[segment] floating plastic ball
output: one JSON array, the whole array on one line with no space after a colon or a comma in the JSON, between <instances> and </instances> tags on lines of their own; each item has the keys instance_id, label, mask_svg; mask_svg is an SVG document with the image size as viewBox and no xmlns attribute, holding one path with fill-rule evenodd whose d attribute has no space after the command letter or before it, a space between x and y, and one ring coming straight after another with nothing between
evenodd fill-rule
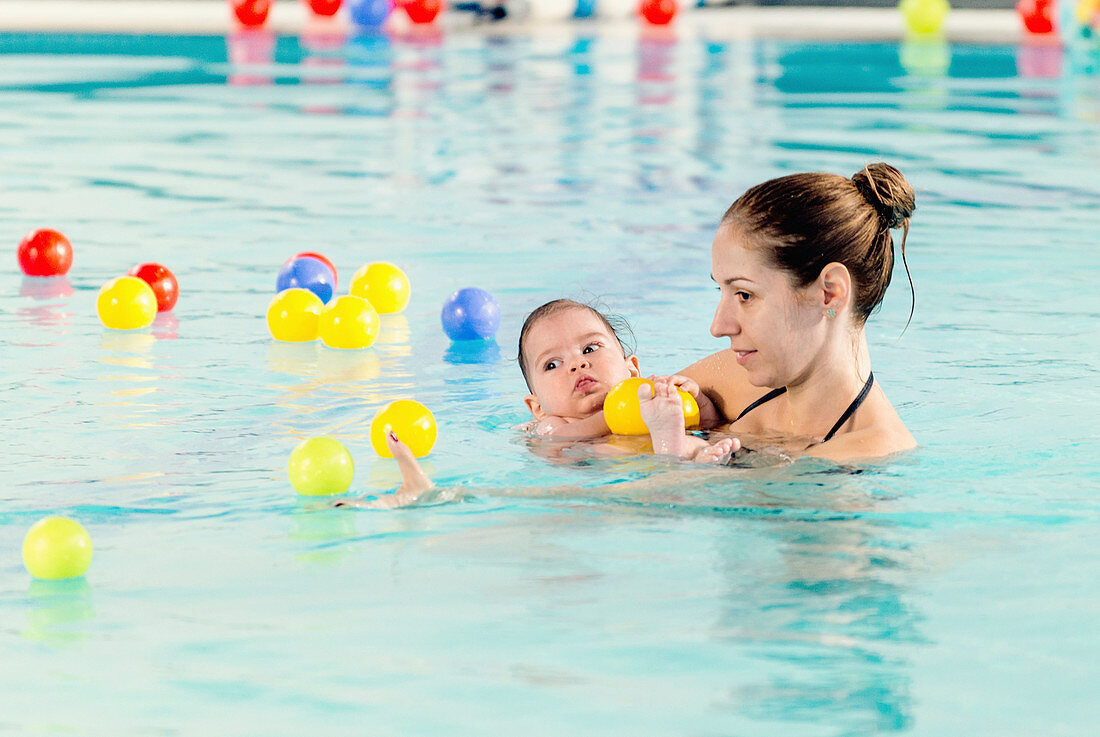
<instances>
[{"instance_id":1,"label":"floating plastic ball","mask_svg":"<svg viewBox=\"0 0 1100 737\"><path fill-rule=\"evenodd\" d=\"M344 349L360 349L369 347L377 338L380 327L380 319L378 313L366 299L352 295L344 295L326 306L320 315L319 326L320 338L326 346Z\"/></svg>"},{"instance_id":2,"label":"floating plastic ball","mask_svg":"<svg viewBox=\"0 0 1100 737\"><path fill-rule=\"evenodd\" d=\"M238 21L244 26L252 28L263 26L268 16L271 4L270 0L229 0L230 7Z\"/></svg>"},{"instance_id":3,"label":"floating plastic ball","mask_svg":"<svg viewBox=\"0 0 1100 737\"><path fill-rule=\"evenodd\" d=\"M54 230L40 229L27 233L18 246L17 256L20 267L26 276L37 276L48 277L65 275L71 267L73 259L72 245L64 235Z\"/></svg>"},{"instance_id":4,"label":"floating plastic ball","mask_svg":"<svg viewBox=\"0 0 1100 737\"><path fill-rule=\"evenodd\" d=\"M606 422L612 433L619 435L646 435L650 432L641 417L638 390L641 385L648 385L653 388L653 382L646 379L633 377L626 379L616 385L606 396L603 408ZM683 406L686 428L698 427L700 418L699 409L695 398L687 392L679 390Z\"/></svg>"},{"instance_id":5,"label":"floating plastic ball","mask_svg":"<svg viewBox=\"0 0 1100 737\"><path fill-rule=\"evenodd\" d=\"M417 24L426 24L431 23L435 19L442 9L442 0L406 0L404 7L411 21Z\"/></svg>"},{"instance_id":6,"label":"floating plastic ball","mask_svg":"<svg viewBox=\"0 0 1100 737\"><path fill-rule=\"evenodd\" d=\"M326 17L330 17L336 14L341 6L342 0L308 0L308 4L310 8L315 15Z\"/></svg>"},{"instance_id":7,"label":"floating plastic ball","mask_svg":"<svg viewBox=\"0 0 1100 737\"><path fill-rule=\"evenodd\" d=\"M484 340L494 336L500 324L500 307L490 293L477 287L468 287L457 291L445 300L441 314L443 329L452 340Z\"/></svg>"},{"instance_id":8,"label":"floating plastic ball","mask_svg":"<svg viewBox=\"0 0 1100 737\"><path fill-rule=\"evenodd\" d=\"M150 286L156 296L158 312L165 312L173 309L178 299L179 290L177 279L171 271L162 265L155 263L144 263L133 266L127 274L142 279Z\"/></svg>"},{"instance_id":9,"label":"floating plastic ball","mask_svg":"<svg viewBox=\"0 0 1100 737\"><path fill-rule=\"evenodd\" d=\"M270 303L267 313L267 324L272 337L279 341L292 342L315 341L319 336L319 321L324 305L318 297L308 290L301 288L291 288L279 293Z\"/></svg>"},{"instance_id":10,"label":"floating plastic ball","mask_svg":"<svg viewBox=\"0 0 1100 737\"><path fill-rule=\"evenodd\" d=\"M146 327L152 323L157 313L157 298L151 287L143 280L134 276L123 276L110 281L101 288L97 300L97 312L102 323L110 329L128 330Z\"/></svg>"},{"instance_id":11,"label":"floating plastic ball","mask_svg":"<svg viewBox=\"0 0 1100 737\"><path fill-rule=\"evenodd\" d=\"M396 265L386 262L376 262L360 267L353 276L350 293L363 298L370 302L379 314L390 314L403 312L410 299L410 283L405 273Z\"/></svg>"},{"instance_id":12,"label":"floating plastic ball","mask_svg":"<svg viewBox=\"0 0 1100 737\"><path fill-rule=\"evenodd\" d=\"M1016 5L1016 9L1027 31L1033 34L1050 34L1054 32L1055 5L1053 0L1020 0Z\"/></svg>"},{"instance_id":13,"label":"floating plastic ball","mask_svg":"<svg viewBox=\"0 0 1100 737\"><path fill-rule=\"evenodd\" d=\"M575 18L589 18L595 15L597 7L597 0L577 0L577 4L573 16Z\"/></svg>"},{"instance_id":14,"label":"floating plastic ball","mask_svg":"<svg viewBox=\"0 0 1100 737\"><path fill-rule=\"evenodd\" d=\"M319 496L341 494L350 488L354 473L354 464L351 454L343 444L329 436L316 436L303 441L291 452L287 468L288 478L293 488L300 494L308 496Z\"/></svg>"},{"instance_id":15,"label":"floating plastic ball","mask_svg":"<svg viewBox=\"0 0 1100 737\"><path fill-rule=\"evenodd\" d=\"M389 404L377 413L371 424L371 443L377 454L385 458L394 458L385 441L387 434L392 430L401 442L405 444L418 459L429 454L436 440L437 428L434 416L423 404L412 400L397 400Z\"/></svg>"},{"instance_id":16,"label":"floating plastic ball","mask_svg":"<svg viewBox=\"0 0 1100 737\"><path fill-rule=\"evenodd\" d=\"M374 28L382 25L393 11L393 0L349 0L348 11L353 23L361 27Z\"/></svg>"},{"instance_id":17,"label":"floating plastic ball","mask_svg":"<svg viewBox=\"0 0 1100 737\"><path fill-rule=\"evenodd\" d=\"M334 272L321 260L311 256L292 258L282 266L277 278L276 287L279 292L291 288L305 288L317 295L323 303L329 302L335 289L335 279Z\"/></svg>"},{"instance_id":18,"label":"floating plastic ball","mask_svg":"<svg viewBox=\"0 0 1100 737\"><path fill-rule=\"evenodd\" d=\"M318 260L325 264L331 272L333 277L333 283L334 289L338 284L338 273L336 268L332 261L322 254L315 252L301 252L288 259L284 264L285 266L295 259L305 257L313 258Z\"/></svg>"},{"instance_id":19,"label":"floating plastic ball","mask_svg":"<svg viewBox=\"0 0 1100 737\"><path fill-rule=\"evenodd\" d=\"M908 29L913 33L922 35L927 34L933 34L939 32L950 9L949 0L901 0L898 7L902 14Z\"/></svg>"},{"instance_id":20,"label":"floating plastic ball","mask_svg":"<svg viewBox=\"0 0 1100 737\"><path fill-rule=\"evenodd\" d=\"M643 0L640 6L639 11L643 18L651 24L656 25L666 25L670 23L678 12L678 6L675 0Z\"/></svg>"},{"instance_id":21,"label":"floating plastic ball","mask_svg":"<svg viewBox=\"0 0 1100 737\"><path fill-rule=\"evenodd\" d=\"M22 554L24 564L29 573L37 579L52 580L74 578L84 575L91 563L93 552L90 536L77 521L60 517L49 517L38 521L28 530L23 541Z\"/></svg>"}]
</instances>

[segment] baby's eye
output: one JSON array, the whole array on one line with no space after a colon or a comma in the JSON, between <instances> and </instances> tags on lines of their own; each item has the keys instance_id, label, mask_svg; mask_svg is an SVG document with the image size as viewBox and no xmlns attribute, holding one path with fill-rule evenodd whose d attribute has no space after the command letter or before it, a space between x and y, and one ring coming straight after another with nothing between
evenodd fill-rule
<instances>
[{"instance_id":1,"label":"baby's eye","mask_svg":"<svg viewBox=\"0 0 1100 737\"><path fill-rule=\"evenodd\" d=\"M583 348L582 353L587 354L599 349L602 345L598 343L593 343L587 345Z\"/></svg>"},{"instance_id":2,"label":"baby's eye","mask_svg":"<svg viewBox=\"0 0 1100 737\"><path fill-rule=\"evenodd\" d=\"M544 367L544 371L549 371L554 369L560 366L562 364L558 359L554 359L547 362Z\"/></svg>"}]
</instances>

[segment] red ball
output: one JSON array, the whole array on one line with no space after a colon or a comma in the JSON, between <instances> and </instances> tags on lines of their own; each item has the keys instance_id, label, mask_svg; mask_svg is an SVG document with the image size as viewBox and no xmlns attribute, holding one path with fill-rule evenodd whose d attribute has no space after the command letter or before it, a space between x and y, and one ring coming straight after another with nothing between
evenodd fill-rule
<instances>
[{"instance_id":1,"label":"red ball","mask_svg":"<svg viewBox=\"0 0 1100 737\"><path fill-rule=\"evenodd\" d=\"M29 276L60 276L67 273L72 264L73 254L71 243L62 233L48 229L41 229L27 233L18 246L18 261L23 272Z\"/></svg>"},{"instance_id":2,"label":"red ball","mask_svg":"<svg viewBox=\"0 0 1100 737\"><path fill-rule=\"evenodd\" d=\"M678 8L676 0L643 0L640 9L641 15L650 23L654 25L665 25L671 22L677 12Z\"/></svg>"},{"instance_id":3,"label":"red ball","mask_svg":"<svg viewBox=\"0 0 1100 737\"><path fill-rule=\"evenodd\" d=\"M436 17L442 9L442 4L441 0L410 0L405 3L404 7L411 21L418 24L424 24L431 23Z\"/></svg>"},{"instance_id":4,"label":"red ball","mask_svg":"<svg viewBox=\"0 0 1100 737\"><path fill-rule=\"evenodd\" d=\"M1048 34L1054 31L1053 13L1054 9L1052 0L1019 0L1016 6L1017 11L1027 31L1033 34Z\"/></svg>"},{"instance_id":5,"label":"red ball","mask_svg":"<svg viewBox=\"0 0 1100 737\"><path fill-rule=\"evenodd\" d=\"M250 27L258 27L263 25L267 18L270 8L270 0L230 0L230 4L236 17L243 26Z\"/></svg>"},{"instance_id":6,"label":"red ball","mask_svg":"<svg viewBox=\"0 0 1100 737\"><path fill-rule=\"evenodd\" d=\"M343 0L308 0L308 4L314 14L321 16L331 16L335 15L341 6Z\"/></svg>"},{"instance_id":7,"label":"red ball","mask_svg":"<svg viewBox=\"0 0 1100 737\"><path fill-rule=\"evenodd\" d=\"M157 263L142 263L133 267L128 271L128 275L137 277L143 280L152 288L157 300L158 312L164 312L172 310L177 301L179 292L177 279L169 269Z\"/></svg>"},{"instance_id":8,"label":"red ball","mask_svg":"<svg viewBox=\"0 0 1100 737\"><path fill-rule=\"evenodd\" d=\"M289 258L284 262L284 266L294 260L301 257L310 257L319 260L327 266L333 275L333 287L336 287L338 279L337 269L331 260L319 253L315 252L301 252Z\"/></svg>"}]
</instances>

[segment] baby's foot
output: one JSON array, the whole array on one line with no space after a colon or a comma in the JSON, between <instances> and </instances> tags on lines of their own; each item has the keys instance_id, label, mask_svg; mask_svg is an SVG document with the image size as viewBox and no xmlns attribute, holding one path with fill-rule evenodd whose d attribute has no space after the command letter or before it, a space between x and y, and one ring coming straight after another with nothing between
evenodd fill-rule
<instances>
[{"instance_id":1,"label":"baby's foot","mask_svg":"<svg viewBox=\"0 0 1100 737\"><path fill-rule=\"evenodd\" d=\"M698 450L692 460L693 462L698 463L721 464L726 462L733 453L740 449L741 445L741 441L736 438L724 438L711 445L705 447Z\"/></svg>"},{"instance_id":2,"label":"baby's foot","mask_svg":"<svg viewBox=\"0 0 1100 737\"><path fill-rule=\"evenodd\" d=\"M421 499L424 494L434 488L434 484L423 471L412 451L391 432L386 435L386 443L398 464L402 478L402 484L394 493L385 495L371 501L357 500L344 500L336 502L335 506L390 509L412 505Z\"/></svg>"},{"instance_id":3,"label":"baby's foot","mask_svg":"<svg viewBox=\"0 0 1100 737\"><path fill-rule=\"evenodd\" d=\"M675 387L670 382L658 380L651 389L648 384L642 384L638 391L641 418L649 430L655 455L668 455L683 458L689 457L690 453L686 439L686 429L682 401Z\"/></svg>"}]
</instances>

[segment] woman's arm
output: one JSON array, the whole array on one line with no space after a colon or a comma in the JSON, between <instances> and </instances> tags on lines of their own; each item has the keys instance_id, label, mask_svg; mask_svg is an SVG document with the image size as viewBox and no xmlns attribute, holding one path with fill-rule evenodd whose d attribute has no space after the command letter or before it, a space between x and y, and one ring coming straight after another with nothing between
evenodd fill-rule
<instances>
[{"instance_id":1,"label":"woman's arm","mask_svg":"<svg viewBox=\"0 0 1100 737\"><path fill-rule=\"evenodd\" d=\"M727 349L708 356L679 372L682 376L694 381L700 389L700 394L706 396L717 410L718 420L716 424L732 421L740 412L760 395L761 389L750 384L744 369L736 363L733 353ZM702 402L699 407L702 413Z\"/></svg>"}]
</instances>

